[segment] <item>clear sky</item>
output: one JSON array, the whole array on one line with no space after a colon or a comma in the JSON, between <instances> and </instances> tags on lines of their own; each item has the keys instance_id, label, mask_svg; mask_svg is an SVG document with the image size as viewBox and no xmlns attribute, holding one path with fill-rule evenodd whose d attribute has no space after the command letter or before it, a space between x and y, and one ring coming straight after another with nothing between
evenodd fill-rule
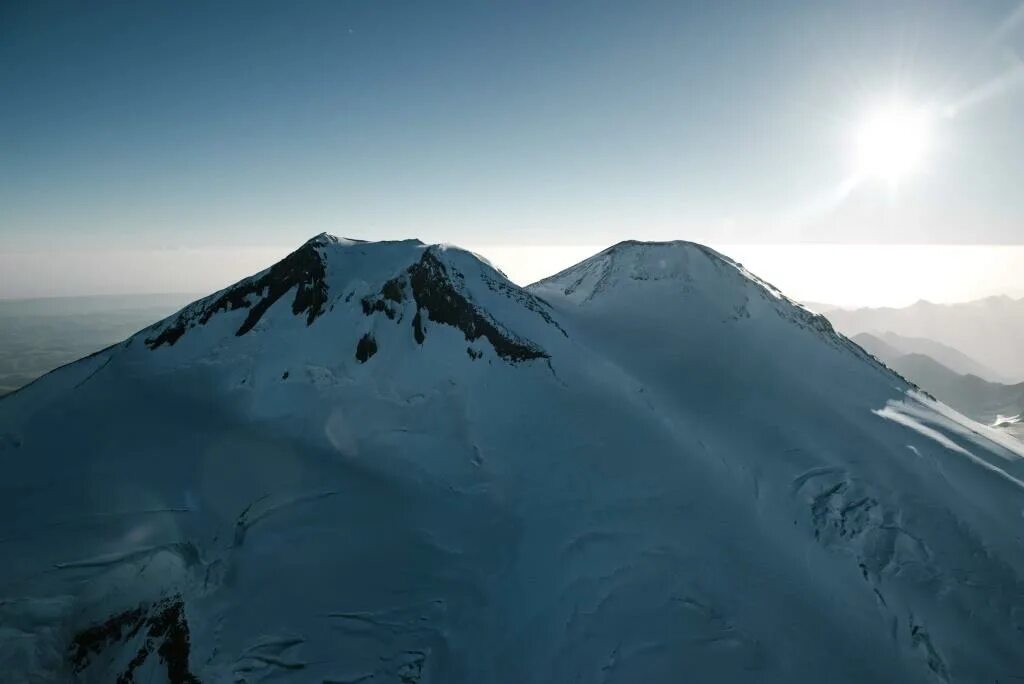
<instances>
[{"instance_id":1,"label":"clear sky","mask_svg":"<svg viewBox=\"0 0 1024 684\"><path fill-rule=\"evenodd\" d=\"M216 277L217 261L236 248L274 253L322 231L367 239L418 238L484 247L605 245L623 239L692 239L717 246L803 243L1024 244L1024 14L1018 1L818 2L484 1L64 2L0 1L0 267L1 297L70 290L102 291L117 259L201 255L176 262L183 291ZM929 140L919 167L896 185L873 178L852 183L851 141L866 112L893 97L929 111ZM48 255L54 265L75 258L81 278L44 270ZM148 290L144 283L121 283L124 289Z\"/></svg>"}]
</instances>

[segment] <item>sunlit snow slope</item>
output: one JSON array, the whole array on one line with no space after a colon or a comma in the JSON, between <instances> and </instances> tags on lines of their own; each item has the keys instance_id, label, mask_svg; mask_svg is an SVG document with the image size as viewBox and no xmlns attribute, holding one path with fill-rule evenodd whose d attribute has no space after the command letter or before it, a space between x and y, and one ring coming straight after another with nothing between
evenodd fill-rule
<instances>
[{"instance_id":1,"label":"sunlit snow slope","mask_svg":"<svg viewBox=\"0 0 1024 684\"><path fill-rule=\"evenodd\" d=\"M689 243L622 243L525 290L467 251L412 242L364 243L322 235L266 271L202 300L121 344L59 370L0 401L0 668L4 681L485 683L566 682L1008 682L1024 677L1024 470L1015 443L929 399L811 314L712 249Z\"/></svg>"}]
</instances>

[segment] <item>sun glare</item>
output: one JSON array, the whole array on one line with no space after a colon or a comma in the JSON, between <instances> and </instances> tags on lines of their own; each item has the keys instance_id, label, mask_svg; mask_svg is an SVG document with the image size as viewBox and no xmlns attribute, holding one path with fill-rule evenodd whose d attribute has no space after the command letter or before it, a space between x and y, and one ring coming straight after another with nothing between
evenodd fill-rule
<instances>
[{"instance_id":1,"label":"sun glare","mask_svg":"<svg viewBox=\"0 0 1024 684\"><path fill-rule=\"evenodd\" d=\"M854 146L857 172L863 176L879 178L890 183L896 183L922 166L929 145L931 118L928 110L899 103L894 103L870 112L855 131Z\"/></svg>"}]
</instances>

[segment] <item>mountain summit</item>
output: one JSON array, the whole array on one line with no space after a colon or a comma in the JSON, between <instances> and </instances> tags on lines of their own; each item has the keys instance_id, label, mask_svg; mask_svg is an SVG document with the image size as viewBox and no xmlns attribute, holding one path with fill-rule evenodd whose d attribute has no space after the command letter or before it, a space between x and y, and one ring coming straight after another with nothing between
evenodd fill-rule
<instances>
[{"instance_id":1,"label":"mountain summit","mask_svg":"<svg viewBox=\"0 0 1024 684\"><path fill-rule=\"evenodd\" d=\"M690 243L621 243L551 278L521 289L479 257L460 249L411 241L368 243L320 235L268 269L199 301L115 346L52 373L0 401L0 453L6 478L0 505L0 667L11 681L294 682L511 682L830 681L999 682L1022 671L1024 547L1019 542L1024 472L1017 444L928 398L815 316L716 251Z\"/></svg>"},{"instance_id":2,"label":"mountain summit","mask_svg":"<svg viewBox=\"0 0 1024 684\"><path fill-rule=\"evenodd\" d=\"M373 320L379 313L391 321L404 322L418 345L425 342L427 328L436 323L458 329L470 344L482 338L498 356L510 362L542 358L548 355L531 342L518 338L483 307L496 304L499 311L518 319L522 311L506 312L504 308L528 309L549 324L553 323L538 300L511 285L505 277L478 257L462 250L435 245L427 247L417 240L370 244L321 234L267 270L193 304L168 321L156 325L143 342L151 349L174 345L188 331L208 325L215 317L235 329L236 338L251 332L263 321L263 330L278 326L295 328L283 306L274 307L281 298L289 299L291 316L299 316L308 328L327 313L330 323L321 324L321 328L340 324L350 330L363 330L362 340L373 339L377 323L353 324L349 317L360 313ZM366 351L357 353L363 362L372 354Z\"/></svg>"}]
</instances>

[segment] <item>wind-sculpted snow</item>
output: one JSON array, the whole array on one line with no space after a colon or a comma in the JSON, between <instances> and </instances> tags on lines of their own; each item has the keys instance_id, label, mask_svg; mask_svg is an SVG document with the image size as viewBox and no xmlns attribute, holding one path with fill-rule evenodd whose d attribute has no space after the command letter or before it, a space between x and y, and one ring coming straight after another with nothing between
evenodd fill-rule
<instances>
[{"instance_id":1,"label":"wind-sculpted snow","mask_svg":"<svg viewBox=\"0 0 1024 684\"><path fill-rule=\"evenodd\" d=\"M721 255L692 243L623 243L528 289L519 288L470 252L411 241L364 243L320 237L310 243L323 269L273 268L192 306L150 331L57 371L0 401L0 550L0 672L4 681L483 683L528 682L1009 682L1024 675L1024 544L1024 466L1014 441L968 420L913 388L822 322ZM286 291L262 279L274 271L299 274ZM185 330L174 343L144 344L182 321Z\"/></svg>"}]
</instances>

